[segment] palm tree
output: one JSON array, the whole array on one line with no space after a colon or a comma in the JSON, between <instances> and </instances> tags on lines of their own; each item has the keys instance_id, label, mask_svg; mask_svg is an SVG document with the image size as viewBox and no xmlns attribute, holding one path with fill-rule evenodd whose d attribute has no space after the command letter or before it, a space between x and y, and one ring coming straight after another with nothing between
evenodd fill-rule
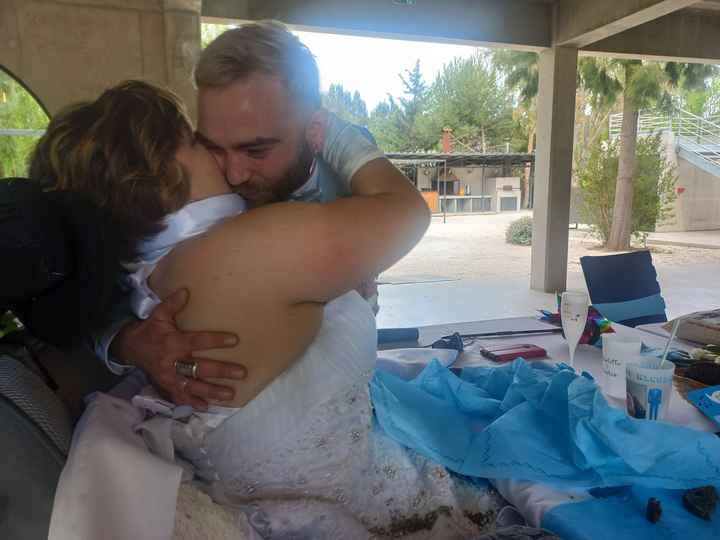
<instances>
[{"instance_id":1,"label":"palm tree","mask_svg":"<svg viewBox=\"0 0 720 540\"><path fill-rule=\"evenodd\" d=\"M538 53L507 50L493 50L492 60L497 69L505 74L505 83L507 87L517 92L518 106L515 112L516 121L524 118L527 123L528 137L527 151L530 155L535 150L536 127L536 105L539 81L538 68ZM522 207L528 208L530 167L526 167L525 174L523 178L522 193L523 198Z\"/></svg>"},{"instance_id":2,"label":"palm tree","mask_svg":"<svg viewBox=\"0 0 720 540\"><path fill-rule=\"evenodd\" d=\"M633 195L633 181L636 165L637 124L640 110L650 107L668 108L672 102L672 91L679 87L690 89L703 87L707 78L715 72L715 66L669 62L664 63L617 59L597 58L584 58L580 61L578 74L581 85L598 101L613 104L622 94L622 109L623 113L619 155L619 162L611 230L606 245L607 249L617 251L630 249Z\"/></svg>"}]
</instances>

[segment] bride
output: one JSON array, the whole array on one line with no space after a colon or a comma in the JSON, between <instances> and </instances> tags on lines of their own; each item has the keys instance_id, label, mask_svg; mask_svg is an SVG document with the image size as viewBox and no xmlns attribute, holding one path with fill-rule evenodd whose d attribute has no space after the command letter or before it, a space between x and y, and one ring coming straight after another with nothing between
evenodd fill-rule
<instances>
[{"instance_id":1,"label":"bride","mask_svg":"<svg viewBox=\"0 0 720 540\"><path fill-rule=\"evenodd\" d=\"M231 192L210 153L194 141L192 127L177 97L145 82L129 81L104 92L96 101L68 109L54 117L33 158L46 178L58 189L82 191L105 210L127 234L126 284L131 290L133 310L142 318L173 290L188 287L191 301L176 323L183 329L212 328L240 336L236 348L211 352L219 360L242 359L249 377L238 386L232 407L214 407L172 427L175 450L189 461L216 501L244 510L263 538L364 538L368 537L465 538L493 523L497 497L489 489L450 475L445 469L388 439L374 422L367 386L376 360L375 318L368 304L353 290L366 276L379 274L407 253L421 237L430 221L428 209L419 193L385 157L362 165L352 178L352 196L326 204L279 203L247 211L243 200ZM352 129L338 119L317 113L308 120L308 131ZM204 384L197 379L185 384Z\"/></svg>"}]
</instances>

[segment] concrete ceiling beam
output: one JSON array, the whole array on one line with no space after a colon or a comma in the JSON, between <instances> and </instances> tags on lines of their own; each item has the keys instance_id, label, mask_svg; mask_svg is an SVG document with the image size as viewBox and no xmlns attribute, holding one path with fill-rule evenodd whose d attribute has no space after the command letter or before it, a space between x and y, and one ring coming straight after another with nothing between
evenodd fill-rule
<instances>
[{"instance_id":1,"label":"concrete ceiling beam","mask_svg":"<svg viewBox=\"0 0 720 540\"><path fill-rule=\"evenodd\" d=\"M418 2L413 5L399 5L392 0L349 0L341 2L334 0L203 0L202 17L219 20L250 20L275 19L298 28L335 33L416 40L501 46L530 50L540 50L551 46L553 5L542 2L530 3L523 0L445 0L441 2Z\"/></svg>"},{"instance_id":2,"label":"concrete ceiling beam","mask_svg":"<svg viewBox=\"0 0 720 540\"><path fill-rule=\"evenodd\" d=\"M560 0L556 6L556 12L554 36L554 45L561 46L582 48L589 45L696 4L698 0Z\"/></svg>"},{"instance_id":3,"label":"concrete ceiling beam","mask_svg":"<svg viewBox=\"0 0 720 540\"><path fill-rule=\"evenodd\" d=\"M720 42L717 38L720 33L720 12L690 10L672 14L644 24L588 46L582 50L581 54L602 55L625 58L635 58L651 60L675 61L720 64Z\"/></svg>"}]
</instances>

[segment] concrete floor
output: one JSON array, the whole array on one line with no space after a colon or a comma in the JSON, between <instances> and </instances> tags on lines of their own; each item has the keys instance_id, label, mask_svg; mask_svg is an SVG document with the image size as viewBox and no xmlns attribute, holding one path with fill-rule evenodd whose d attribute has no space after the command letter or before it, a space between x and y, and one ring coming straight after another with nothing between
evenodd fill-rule
<instances>
[{"instance_id":1,"label":"concrete floor","mask_svg":"<svg viewBox=\"0 0 720 540\"><path fill-rule=\"evenodd\" d=\"M381 276L379 327L420 326L508 317L533 316L539 308L552 309L555 305L555 295L529 290L530 248L505 244L504 229L518 214L508 213L491 216L468 216L449 218L446 224L435 218L426 236L410 254ZM720 306L720 250L673 246L652 249L663 295L667 304L669 317ZM578 258L584 254L600 255L595 242L583 231L571 231L568 271L568 289L586 290Z\"/></svg>"},{"instance_id":2,"label":"concrete floor","mask_svg":"<svg viewBox=\"0 0 720 540\"><path fill-rule=\"evenodd\" d=\"M686 246L684 247L699 247L711 249L720 249L720 230L713 230L709 231L668 232L648 234L648 244L653 245Z\"/></svg>"}]
</instances>

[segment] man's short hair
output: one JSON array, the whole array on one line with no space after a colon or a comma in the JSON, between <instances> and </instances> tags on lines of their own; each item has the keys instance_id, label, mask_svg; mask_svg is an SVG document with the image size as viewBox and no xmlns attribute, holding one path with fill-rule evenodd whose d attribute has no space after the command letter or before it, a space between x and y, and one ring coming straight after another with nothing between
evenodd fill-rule
<instances>
[{"instance_id":1,"label":"man's short hair","mask_svg":"<svg viewBox=\"0 0 720 540\"><path fill-rule=\"evenodd\" d=\"M201 54L194 71L194 79L197 87L223 87L248 77L255 73L262 73L281 77L290 95L298 105L312 109L320 107L319 71L314 57L308 48L281 23L274 21L261 21L244 25L224 32L209 44Z\"/></svg>"}]
</instances>

